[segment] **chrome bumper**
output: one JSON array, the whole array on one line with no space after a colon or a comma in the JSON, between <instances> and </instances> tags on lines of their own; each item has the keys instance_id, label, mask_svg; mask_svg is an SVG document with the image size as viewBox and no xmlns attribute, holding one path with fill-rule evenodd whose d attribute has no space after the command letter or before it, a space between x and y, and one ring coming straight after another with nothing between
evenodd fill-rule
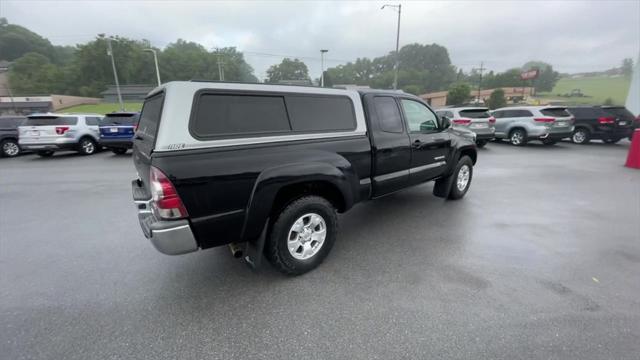
<instances>
[{"instance_id":1,"label":"chrome bumper","mask_svg":"<svg viewBox=\"0 0 640 360\"><path fill-rule=\"evenodd\" d=\"M138 217L141 228L145 237L149 239L153 245L159 252L169 255L177 255L197 251L198 246L190 227L189 221L185 219L169 221L158 220L152 211L150 206L151 200L140 200L139 196L140 192L140 186L135 179L132 183L134 199L138 212Z\"/></svg>"}]
</instances>

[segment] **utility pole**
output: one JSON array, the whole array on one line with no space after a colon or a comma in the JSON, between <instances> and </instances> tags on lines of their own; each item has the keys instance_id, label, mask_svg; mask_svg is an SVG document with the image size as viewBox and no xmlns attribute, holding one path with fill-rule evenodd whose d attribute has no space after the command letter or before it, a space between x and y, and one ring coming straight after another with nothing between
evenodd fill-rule
<instances>
[{"instance_id":1,"label":"utility pole","mask_svg":"<svg viewBox=\"0 0 640 360\"><path fill-rule=\"evenodd\" d=\"M475 102L479 103L481 98L481 91L482 75L484 70L486 70L487 69L483 67L483 62L481 62L480 68L475 68L472 70L478 70L479 72L479 81L478 86L477 101Z\"/></svg>"},{"instance_id":2,"label":"utility pole","mask_svg":"<svg viewBox=\"0 0 640 360\"><path fill-rule=\"evenodd\" d=\"M124 111L124 106L120 90L119 82L114 58L113 53L111 42L112 38L110 37L105 37L105 34L99 34L100 38L105 38L107 42L107 53L111 58L112 67L116 86L116 90L121 111Z\"/></svg>"},{"instance_id":3,"label":"utility pole","mask_svg":"<svg viewBox=\"0 0 640 360\"><path fill-rule=\"evenodd\" d=\"M224 81L224 63L220 56L222 55L219 50L216 47L217 63L219 75L219 81Z\"/></svg>"},{"instance_id":4,"label":"utility pole","mask_svg":"<svg viewBox=\"0 0 640 360\"><path fill-rule=\"evenodd\" d=\"M156 50L149 48L148 49L144 49L143 51L152 53L154 58L155 68L158 86L161 86L161 83L159 69Z\"/></svg>"},{"instance_id":5,"label":"utility pole","mask_svg":"<svg viewBox=\"0 0 640 360\"><path fill-rule=\"evenodd\" d=\"M321 74L320 83L320 87L324 87L324 54L329 51L326 49L322 49L320 50L321 56Z\"/></svg>"},{"instance_id":6,"label":"utility pole","mask_svg":"<svg viewBox=\"0 0 640 360\"><path fill-rule=\"evenodd\" d=\"M386 4L381 7L382 10L386 7L394 8L398 12L397 28L396 45L395 58L394 73L393 90L397 89L398 80L399 64L399 37L400 33L401 13L401 4L395 5L386 5Z\"/></svg>"}]
</instances>

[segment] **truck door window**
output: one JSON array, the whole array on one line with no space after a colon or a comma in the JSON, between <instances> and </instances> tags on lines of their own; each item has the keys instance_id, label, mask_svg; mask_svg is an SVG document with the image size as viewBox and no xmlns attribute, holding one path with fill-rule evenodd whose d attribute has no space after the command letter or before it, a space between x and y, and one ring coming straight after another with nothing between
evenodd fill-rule
<instances>
[{"instance_id":1,"label":"truck door window","mask_svg":"<svg viewBox=\"0 0 640 360\"><path fill-rule=\"evenodd\" d=\"M381 131L393 133L403 133L403 128L400 114L396 103L393 97L386 97L378 96L374 98L374 104L379 124Z\"/></svg>"},{"instance_id":2,"label":"truck door window","mask_svg":"<svg viewBox=\"0 0 640 360\"><path fill-rule=\"evenodd\" d=\"M410 132L417 133L422 133L437 132L438 130L437 116L424 105L416 101L406 99L402 99L401 101L408 127Z\"/></svg>"}]
</instances>

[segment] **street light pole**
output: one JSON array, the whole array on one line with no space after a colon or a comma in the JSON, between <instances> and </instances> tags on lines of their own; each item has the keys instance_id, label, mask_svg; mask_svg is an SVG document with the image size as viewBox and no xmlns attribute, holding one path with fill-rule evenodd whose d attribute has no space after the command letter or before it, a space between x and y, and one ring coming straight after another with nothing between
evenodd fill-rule
<instances>
[{"instance_id":1,"label":"street light pole","mask_svg":"<svg viewBox=\"0 0 640 360\"><path fill-rule=\"evenodd\" d=\"M116 86L116 90L121 110L122 111L124 111L124 106L120 90L119 82L114 58L113 53L111 42L112 38L110 37L105 37L104 33L99 35L99 36L106 39L107 43L107 53L111 58L112 67Z\"/></svg>"},{"instance_id":2,"label":"street light pole","mask_svg":"<svg viewBox=\"0 0 640 360\"><path fill-rule=\"evenodd\" d=\"M158 86L161 86L161 83L159 69L156 50L149 48L148 49L144 49L144 51L152 53L154 58L156 74Z\"/></svg>"},{"instance_id":3,"label":"street light pole","mask_svg":"<svg viewBox=\"0 0 640 360\"><path fill-rule=\"evenodd\" d=\"M397 26L396 46L395 57L395 63L394 68L395 68L393 85L393 89L397 89L398 80L399 66L399 37L400 33L401 13L401 4L395 5L388 5L386 4L381 7L383 10L386 6L397 10L398 15Z\"/></svg>"},{"instance_id":4,"label":"street light pole","mask_svg":"<svg viewBox=\"0 0 640 360\"><path fill-rule=\"evenodd\" d=\"M324 87L324 54L329 51L326 49L322 49L320 50L321 56L321 74L320 83L320 87Z\"/></svg>"}]
</instances>

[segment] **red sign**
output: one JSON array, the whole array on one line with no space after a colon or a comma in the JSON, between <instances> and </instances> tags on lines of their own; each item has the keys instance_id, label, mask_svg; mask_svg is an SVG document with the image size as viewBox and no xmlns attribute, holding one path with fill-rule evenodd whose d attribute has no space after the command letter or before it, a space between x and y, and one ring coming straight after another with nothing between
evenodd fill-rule
<instances>
[{"instance_id":1,"label":"red sign","mask_svg":"<svg viewBox=\"0 0 640 360\"><path fill-rule=\"evenodd\" d=\"M534 79L538 77L539 73L538 69L533 69L528 71L520 73L521 80L529 80Z\"/></svg>"}]
</instances>

